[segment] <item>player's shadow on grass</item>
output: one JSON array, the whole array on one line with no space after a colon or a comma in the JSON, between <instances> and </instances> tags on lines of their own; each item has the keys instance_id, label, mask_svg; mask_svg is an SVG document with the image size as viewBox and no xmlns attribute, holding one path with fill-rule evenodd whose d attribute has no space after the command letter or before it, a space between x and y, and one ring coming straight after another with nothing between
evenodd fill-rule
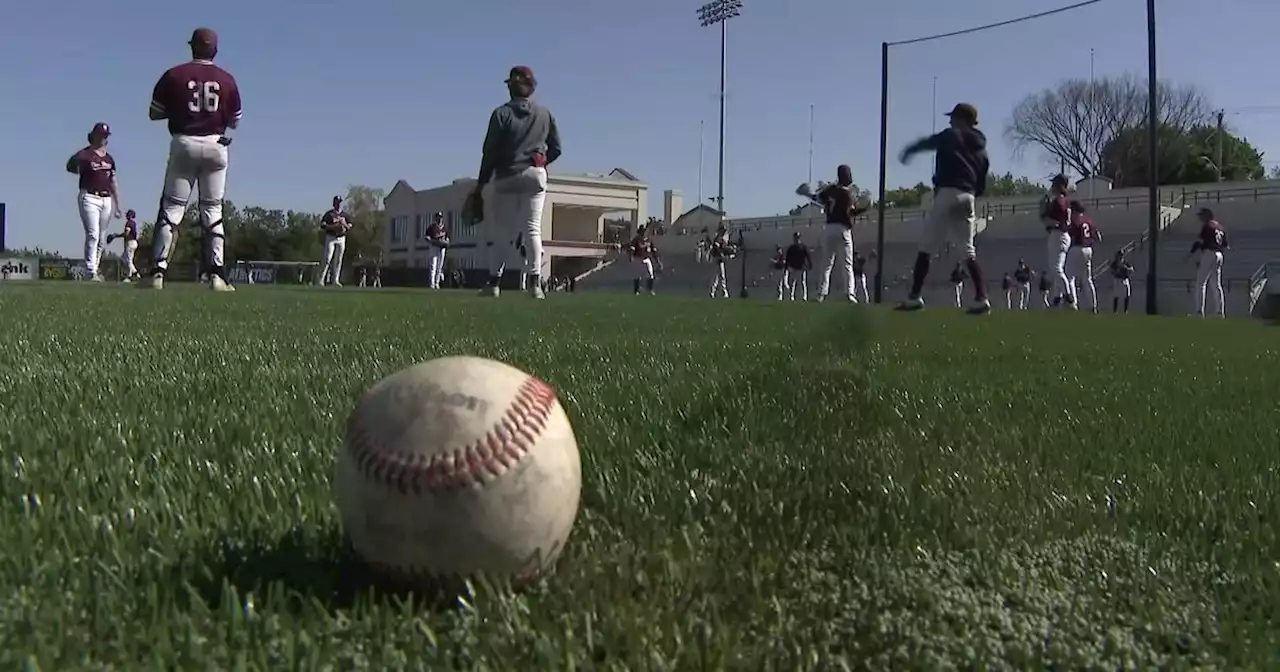
<instances>
[{"instance_id":1,"label":"player's shadow on grass","mask_svg":"<svg viewBox=\"0 0 1280 672\"><path fill-rule=\"evenodd\" d=\"M331 611L349 609L361 603L412 600L417 604L440 610L457 605L457 592L441 589L426 591L392 581L375 573L362 561L337 529L315 531L294 528L274 540L225 538L216 539L195 561L195 577L188 573L184 580L210 609L224 609L231 605L242 609L247 595L253 594L255 604L296 613L318 604Z\"/></svg>"}]
</instances>

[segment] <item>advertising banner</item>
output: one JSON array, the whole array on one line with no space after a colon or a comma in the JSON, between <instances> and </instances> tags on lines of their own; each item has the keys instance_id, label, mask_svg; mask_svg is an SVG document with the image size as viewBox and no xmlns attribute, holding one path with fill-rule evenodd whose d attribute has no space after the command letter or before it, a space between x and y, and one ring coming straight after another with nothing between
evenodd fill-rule
<instances>
[{"instance_id":1,"label":"advertising banner","mask_svg":"<svg viewBox=\"0 0 1280 672\"><path fill-rule=\"evenodd\" d=\"M49 259L40 259L39 266L39 278L43 280L82 280L88 278L88 272L83 262L69 259Z\"/></svg>"},{"instance_id":2,"label":"advertising banner","mask_svg":"<svg viewBox=\"0 0 1280 672\"><path fill-rule=\"evenodd\" d=\"M38 274L39 263L37 259L0 256L0 279L7 280L34 280Z\"/></svg>"}]
</instances>

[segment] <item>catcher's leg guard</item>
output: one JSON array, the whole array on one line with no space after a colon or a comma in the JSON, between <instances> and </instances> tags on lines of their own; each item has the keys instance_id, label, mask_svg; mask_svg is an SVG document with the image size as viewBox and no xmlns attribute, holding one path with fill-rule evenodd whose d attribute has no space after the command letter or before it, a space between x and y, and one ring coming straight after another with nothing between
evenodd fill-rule
<instances>
[{"instance_id":1,"label":"catcher's leg guard","mask_svg":"<svg viewBox=\"0 0 1280 672\"><path fill-rule=\"evenodd\" d=\"M221 201L214 202L202 200L200 204L201 214L200 224L202 229L204 238L203 243L205 270L212 275L216 275L227 281L224 265L225 230L221 216Z\"/></svg>"},{"instance_id":2,"label":"catcher's leg guard","mask_svg":"<svg viewBox=\"0 0 1280 672\"><path fill-rule=\"evenodd\" d=\"M153 231L152 244L154 260L152 275L162 275L166 272L170 257L176 244L177 228L176 224L168 221L162 211L158 217Z\"/></svg>"}]
</instances>

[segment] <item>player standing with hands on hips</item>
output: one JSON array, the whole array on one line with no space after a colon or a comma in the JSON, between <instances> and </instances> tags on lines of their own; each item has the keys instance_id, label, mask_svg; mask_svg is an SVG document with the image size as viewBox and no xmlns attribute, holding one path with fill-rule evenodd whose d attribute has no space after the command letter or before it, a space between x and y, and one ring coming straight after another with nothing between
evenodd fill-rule
<instances>
[{"instance_id":1,"label":"player standing with hands on hips","mask_svg":"<svg viewBox=\"0 0 1280 672\"><path fill-rule=\"evenodd\" d=\"M106 148L111 129L104 121L94 125L88 135L88 146L78 151L67 160L66 171L79 177L78 209L85 235L84 252L84 264L91 280L101 282L102 278L99 272L101 253L100 238L112 215L117 218L121 217L120 203L115 161Z\"/></svg>"},{"instance_id":2,"label":"player standing with hands on hips","mask_svg":"<svg viewBox=\"0 0 1280 672\"><path fill-rule=\"evenodd\" d=\"M320 274L315 284L322 286L328 284L338 287L342 286L340 281L343 259L345 252L346 236L350 228L350 223L345 214L341 210L342 197L334 196L332 202L332 208L324 214L319 227L325 233L323 251L324 257L322 261Z\"/></svg>"},{"instance_id":3,"label":"player standing with hands on hips","mask_svg":"<svg viewBox=\"0 0 1280 672\"><path fill-rule=\"evenodd\" d=\"M921 139L905 148L899 157L904 164L915 154L925 151L935 151L934 199L926 220L926 232L915 261L911 291L907 299L898 306L899 310L915 311L925 307L921 296L930 268L933 253L950 241L962 243L966 257L964 262L974 286L975 298L966 311L970 314L984 314L990 311L982 268L977 258L975 243L976 199L984 194L990 168L985 135L976 128L978 122L977 109L972 105L960 102L949 113L950 127L934 135Z\"/></svg>"},{"instance_id":4,"label":"player standing with hands on hips","mask_svg":"<svg viewBox=\"0 0 1280 672\"><path fill-rule=\"evenodd\" d=\"M541 219L546 196L547 168L561 156L561 143L555 120L551 112L530 99L537 85L533 71L524 65L511 68L506 82L510 100L491 113L483 145L483 152L477 183L464 208L473 221L484 220L482 190L493 179L492 220L485 229L485 243L488 249L489 283L481 292L482 297L500 295L499 285L511 251L510 241L519 236L526 247L527 263L531 275L530 294L535 299L546 298L540 281L543 258Z\"/></svg>"},{"instance_id":5,"label":"player standing with hands on hips","mask_svg":"<svg viewBox=\"0 0 1280 672\"><path fill-rule=\"evenodd\" d=\"M150 277L138 287L161 289L174 246L177 227L181 222L193 191L199 189L199 225L203 232L204 267L209 273L210 288L215 291L235 291L227 280L224 265L225 229L222 220L222 209L229 163L230 129L237 128L242 115L240 93L234 76L213 63L218 51L218 40L215 31L198 27L189 41L192 60L170 68L161 75L153 90L149 114L151 121L166 120L171 139L164 186L152 242L155 261Z\"/></svg>"},{"instance_id":6,"label":"player standing with hands on hips","mask_svg":"<svg viewBox=\"0 0 1280 672\"><path fill-rule=\"evenodd\" d=\"M136 221L136 212L130 208L125 214L125 221L123 233L108 235L106 241L109 246L117 238L124 239L122 256L124 276L121 280L125 282L132 282L138 275L134 261L136 250L138 246L138 236L139 228Z\"/></svg>"},{"instance_id":7,"label":"player standing with hands on hips","mask_svg":"<svg viewBox=\"0 0 1280 672\"><path fill-rule=\"evenodd\" d=\"M1198 255L1196 280L1193 303L1193 314L1202 317L1206 315L1206 285L1213 300L1213 313L1219 317L1225 317L1225 299L1222 281L1223 253L1229 249L1229 241L1226 233L1210 208L1202 208L1196 213L1202 225L1197 240L1193 242L1188 258Z\"/></svg>"},{"instance_id":8,"label":"player standing with hands on hips","mask_svg":"<svg viewBox=\"0 0 1280 672\"><path fill-rule=\"evenodd\" d=\"M827 186L815 197L827 213L821 245L824 268L819 279L818 301L823 302L829 292L832 273L835 267L837 254L841 255L846 294L848 302L857 303L854 290L854 244L852 235L853 219L866 210L856 206L851 168L847 165L839 165L837 171L837 182Z\"/></svg>"}]
</instances>

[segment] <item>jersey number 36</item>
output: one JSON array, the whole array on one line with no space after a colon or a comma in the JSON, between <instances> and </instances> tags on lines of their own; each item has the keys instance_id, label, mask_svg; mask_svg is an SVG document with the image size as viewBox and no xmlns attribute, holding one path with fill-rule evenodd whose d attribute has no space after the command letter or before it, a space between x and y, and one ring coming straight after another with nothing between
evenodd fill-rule
<instances>
[{"instance_id":1,"label":"jersey number 36","mask_svg":"<svg viewBox=\"0 0 1280 672\"><path fill-rule=\"evenodd\" d=\"M191 113L216 113L220 106L220 84L215 81L202 82L190 79L187 84L191 99L188 103L188 108Z\"/></svg>"}]
</instances>

